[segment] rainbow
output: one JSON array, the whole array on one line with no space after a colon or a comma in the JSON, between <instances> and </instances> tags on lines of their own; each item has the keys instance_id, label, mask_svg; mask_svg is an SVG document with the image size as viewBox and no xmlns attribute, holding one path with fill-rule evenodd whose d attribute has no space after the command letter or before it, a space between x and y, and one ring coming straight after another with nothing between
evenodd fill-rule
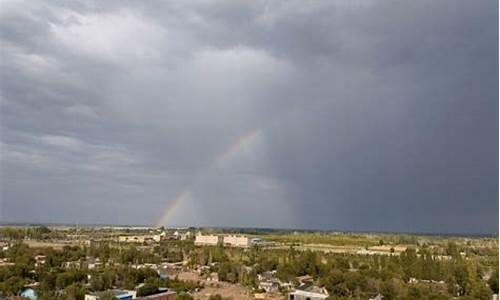
<instances>
[{"instance_id":1,"label":"rainbow","mask_svg":"<svg viewBox=\"0 0 500 300\"><path fill-rule=\"evenodd\" d=\"M165 211L162 215L160 219L156 224L157 228L165 224L172 214L180 204L191 197L191 190L188 188L177 194L175 198L170 201Z\"/></svg>"},{"instance_id":2,"label":"rainbow","mask_svg":"<svg viewBox=\"0 0 500 300\"><path fill-rule=\"evenodd\" d=\"M223 163L233 156L247 145L254 141L254 140L262 134L262 129L253 129L241 136L237 139L227 148L221 154L217 156L210 165L210 170L221 167ZM158 227L165 225L170 218L174 211L179 207L181 203L191 198L192 194L191 186L183 190L174 197L169 203L165 210L156 224L157 228Z\"/></svg>"},{"instance_id":3,"label":"rainbow","mask_svg":"<svg viewBox=\"0 0 500 300\"><path fill-rule=\"evenodd\" d=\"M223 150L222 154L218 155L214 161L213 166L218 167L225 161L227 160L240 150L244 148L244 146L248 144L256 138L262 133L262 129L255 129L248 132L240 137L234 142L224 151Z\"/></svg>"}]
</instances>

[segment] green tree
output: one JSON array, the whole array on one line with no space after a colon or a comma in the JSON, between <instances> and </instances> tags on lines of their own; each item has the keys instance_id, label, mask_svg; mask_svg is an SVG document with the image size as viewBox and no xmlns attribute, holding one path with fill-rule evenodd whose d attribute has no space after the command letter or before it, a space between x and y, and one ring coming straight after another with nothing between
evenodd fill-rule
<instances>
[{"instance_id":1,"label":"green tree","mask_svg":"<svg viewBox=\"0 0 500 300\"><path fill-rule=\"evenodd\" d=\"M488 284L493 293L499 293L499 272L498 268L495 268L495 270L488 280Z\"/></svg>"},{"instance_id":2,"label":"green tree","mask_svg":"<svg viewBox=\"0 0 500 300\"><path fill-rule=\"evenodd\" d=\"M84 286L80 283L74 283L70 285L65 289L65 292L67 300L83 300L85 297L86 290Z\"/></svg>"},{"instance_id":3,"label":"green tree","mask_svg":"<svg viewBox=\"0 0 500 300\"><path fill-rule=\"evenodd\" d=\"M101 294L100 293L99 300L117 300L117 298L114 294L114 293L110 291L106 291Z\"/></svg>"}]
</instances>

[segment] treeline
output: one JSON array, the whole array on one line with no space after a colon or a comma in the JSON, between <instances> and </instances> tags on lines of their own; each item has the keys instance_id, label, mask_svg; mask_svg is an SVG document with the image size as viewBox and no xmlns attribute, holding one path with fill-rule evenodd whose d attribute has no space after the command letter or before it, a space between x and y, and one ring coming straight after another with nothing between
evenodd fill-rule
<instances>
[{"instance_id":1,"label":"treeline","mask_svg":"<svg viewBox=\"0 0 500 300\"><path fill-rule=\"evenodd\" d=\"M283 282L296 282L299 276L310 275L317 284L326 288L333 299L365 299L379 293L386 299L452 299L491 299L491 295L498 292L498 256L487 259L479 257L463 257L456 245L450 244L446 250L450 257L435 256L430 249L422 249L410 248L398 256L373 255L369 256L335 254L307 251L298 251L291 248L287 250L264 250L256 248L247 251L215 247L206 247L194 249L190 255L193 263L210 266L210 272L217 272L220 280L236 283L253 287L257 286L256 275L263 272L276 270L276 276ZM489 281L482 280L489 275Z\"/></svg>"},{"instance_id":2,"label":"treeline","mask_svg":"<svg viewBox=\"0 0 500 300\"><path fill-rule=\"evenodd\" d=\"M12 241L17 240L21 240L26 238L31 239L36 239L40 240L51 239L63 238L64 234L59 231L54 231L45 226L38 226L36 227L24 227L20 228L16 227L4 227L0 228L0 240L7 240Z\"/></svg>"},{"instance_id":3,"label":"treeline","mask_svg":"<svg viewBox=\"0 0 500 300\"><path fill-rule=\"evenodd\" d=\"M135 289L138 285L143 284L141 291L155 289L159 287L168 287L174 289L179 293L183 294L181 299L189 299L187 292L199 287L197 283L180 281L175 279L160 279L156 271L148 268L133 268L132 264L151 263L158 263L161 257L149 251L140 250L133 245L119 248L112 247L105 243L90 247L67 246L60 250L48 248L33 249L22 243L16 243L6 251L0 251L1 256L10 260L14 265L0 267L0 298L17 295L26 285L37 282L38 286L36 288L39 300L64 299L84 299L85 293L93 291L103 291L114 288ZM101 264L95 268L89 269L85 262L90 257L94 260L98 259ZM45 263L37 265L34 257L38 255L45 255ZM63 262L76 262L77 266L63 267Z\"/></svg>"},{"instance_id":4,"label":"treeline","mask_svg":"<svg viewBox=\"0 0 500 300\"><path fill-rule=\"evenodd\" d=\"M192 241L165 241L152 248L103 242L86 246L66 246L61 251L48 248L33 249L20 242L16 243L6 251L0 251L0 258L8 258L14 265L0 267L0 297L15 295L28 283L40 282L37 288L40 300L57 299L82 299L85 292L106 290L114 287L132 289L142 284L141 294L160 286L174 288L179 294L178 299L191 299L189 292L198 287L198 283L160 279L156 272L148 268L136 269L133 265L151 263L186 261L189 267L202 269L209 273L217 273L219 280L236 283L253 288L258 288L257 275L267 271L276 271L277 278L284 282L298 283L297 277L307 275L311 276L314 283L328 290L331 299L367 299L379 293L383 295L385 300L398 299L491 299L492 292L498 293L498 252L493 249L459 245L449 241L440 251L428 246L410 247L399 255L349 255L297 250L292 247L288 249L263 249L256 247L249 249L214 247L195 247ZM90 270L85 264L89 259L98 260L101 264ZM35 264L35 255L45 255L45 263L40 265ZM63 267L64 262L77 262L75 267ZM36 234L51 234L44 229Z\"/></svg>"}]
</instances>

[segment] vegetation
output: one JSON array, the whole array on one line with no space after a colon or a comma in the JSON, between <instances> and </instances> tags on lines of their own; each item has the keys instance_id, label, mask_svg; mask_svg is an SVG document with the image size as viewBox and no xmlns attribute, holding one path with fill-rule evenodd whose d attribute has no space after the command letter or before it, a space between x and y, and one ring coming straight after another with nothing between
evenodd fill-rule
<instances>
[{"instance_id":1,"label":"vegetation","mask_svg":"<svg viewBox=\"0 0 500 300\"><path fill-rule=\"evenodd\" d=\"M27 228L0 228L0 238L8 242L9 248L0 252L0 256L7 264L0 266L0 297L17 295L27 285L37 283L36 288L40 300L57 299L83 299L85 294L91 291L105 291L113 288L136 289L138 296L150 294L160 287L168 287L178 292L178 299L193 299L191 292L204 287L200 282L178 280L176 277L162 278L148 265L181 262L190 270L199 270L202 277L216 272L219 280L230 283L235 283L258 291L258 274L274 270L276 278L285 283L290 282L295 285L299 283L297 277L307 275L312 277L312 282L328 291L331 299L366 299L379 293L386 299L491 299L491 295L498 292L498 240L489 238L425 237L401 235L336 235L324 233L263 233L261 237L279 243L280 247L253 247L249 249L214 247L195 247L192 240L180 241L175 240L146 245L121 244L113 241L116 232L98 232L99 236L107 238L96 242L77 245L68 245L58 249L50 247L29 247L26 241L31 239L50 240L69 236L44 227ZM359 247L376 247L386 246L393 249L405 245L405 250L391 251L385 254L362 255L354 253L335 253L326 251L314 251L298 247L309 244L323 244ZM226 299L220 295L213 295L209 299ZM43 264L36 260L37 256L43 256ZM91 265L96 260L99 264Z\"/></svg>"}]
</instances>

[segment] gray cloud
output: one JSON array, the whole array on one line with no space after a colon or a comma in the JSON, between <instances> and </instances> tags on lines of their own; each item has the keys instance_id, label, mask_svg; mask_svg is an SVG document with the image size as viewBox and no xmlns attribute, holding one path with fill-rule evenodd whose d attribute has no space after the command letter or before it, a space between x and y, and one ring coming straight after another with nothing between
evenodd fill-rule
<instances>
[{"instance_id":1,"label":"gray cloud","mask_svg":"<svg viewBox=\"0 0 500 300\"><path fill-rule=\"evenodd\" d=\"M498 3L494 1L415 1L409 4L390 0L375 3L360 1L314 2L224 1L160 2L156 3L118 2L55 3L51 2L2 2L0 36L2 40L1 119L2 133L0 221L156 224L160 219L169 224L296 227L332 229L467 232L494 232L498 226L498 30ZM179 204L174 200L185 191L191 192Z\"/></svg>"}]
</instances>

